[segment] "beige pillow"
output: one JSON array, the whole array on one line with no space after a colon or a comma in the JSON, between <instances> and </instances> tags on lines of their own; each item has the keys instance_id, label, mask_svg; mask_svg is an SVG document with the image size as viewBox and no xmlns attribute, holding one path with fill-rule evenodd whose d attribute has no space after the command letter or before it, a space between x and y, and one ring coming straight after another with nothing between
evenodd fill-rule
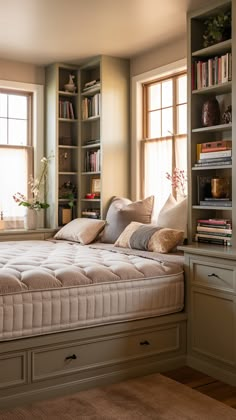
<instances>
[{"instance_id":1,"label":"beige pillow","mask_svg":"<svg viewBox=\"0 0 236 420\"><path fill-rule=\"evenodd\" d=\"M174 197L173 197L171 193L166 202L162 208L158 216L157 222L157 226L162 227L180 230L184 232L184 236L187 237L187 198L185 198L181 201L176 201Z\"/></svg>"},{"instance_id":2,"label":"beige pillow","mask_svg":"<svg viewBox=\"0 0 236 420\"><path fill-rule=\"evenodd\" d=\"M139 223L135 222L131 222L124 230L121 234L117 240L114 245L118 247L130 248L151 251L161 253L167 253L173 251L176 247L178 245L182 243L184 238L184 232L179 230L167 228L161 228L154 225L146 225Z\"/></svg>"},{"instance_id":3,"label":"beige pillow","mask_svg":"<svg viewBox=\"0 0 236 420\"><path fill-rule=\"evenodd\" d=\"M152 215L154 200L154 196L151 196L143 200L133 202L126 198L114 197L109 207L106 218L106 225L102 236L101 241L107 243L114 243L123 231L127 225L133 221L139 222L145 224L151 223L151 219Z\"/></svg>"},{"instance_id":4,"label":"beige pillow","mask_svg":"<svg viewBox=\"0 0 236 420\"><path fill-rule=\"evenodd\" d=\"M79 242L85 245L90 243L95 240L98 235L104 227L106 222L104 220L100 220L87 218L78 218L73 220L59 230L54 237L54 239L62 239L72 241Z\"/></svg>"}]
</instances>

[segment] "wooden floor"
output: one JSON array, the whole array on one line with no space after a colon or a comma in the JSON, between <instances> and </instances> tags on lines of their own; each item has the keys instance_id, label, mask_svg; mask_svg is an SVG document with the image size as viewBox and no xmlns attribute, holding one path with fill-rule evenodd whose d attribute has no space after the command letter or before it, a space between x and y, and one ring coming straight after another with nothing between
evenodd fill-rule
<instances>
[{"instance_id":1,"label":"wooden floor","mask_svg":"<svg viewBox=\"0 0 236 420\"><path fill-rule=\"evenodd\" d=\"M198 391L231 407L236 409L236 387L231 386L204 374L189 367L183 367L178 369L167 372L162 373L162 375L166 376L176 381L186 385Z\"/></svg>"}]
</instances>

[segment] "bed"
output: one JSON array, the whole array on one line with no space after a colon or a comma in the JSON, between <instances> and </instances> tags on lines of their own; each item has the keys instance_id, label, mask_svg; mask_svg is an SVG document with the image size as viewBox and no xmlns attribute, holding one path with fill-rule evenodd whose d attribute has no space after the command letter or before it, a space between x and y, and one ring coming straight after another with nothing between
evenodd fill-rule
<instances>
[{"instance_id":1,"label":"bed","mask_svg":"<svg viewBox=\"0 0 236 420\"><path fill-rule=\"evenodd\" d=\"M186 315L184 309L184 289L183 256L179 254L157 254L152 252L124 249L108 244L97 243L89 245L82 245L74 242L54 239L45 241L0 242L0 406L32 400L36 398L68 392L90 386L163 369L174 367L183 364L186 351Z\"/></svg>"}]
</instances>

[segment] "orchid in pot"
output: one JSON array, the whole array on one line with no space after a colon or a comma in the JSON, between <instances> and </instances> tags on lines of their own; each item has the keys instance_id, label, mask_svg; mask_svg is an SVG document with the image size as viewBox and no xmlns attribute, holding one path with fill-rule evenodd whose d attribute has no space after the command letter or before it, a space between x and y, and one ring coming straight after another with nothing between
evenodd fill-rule
<instances>
[{"instance_id":1,"label":"orchid in pot","mask_svg":"<svg viewBox=\"0 0 236 420\"><path fill-rule=\"evenodd\" d=\"M47 177L49 161L53 158L51 157L43 157L41 160L41 170L39 176L35 178L32 175L29 182L32 198L26 198L22 193L18 192L13 195L13 199L19 206L23 206L27 208L27 216L26 220L27 228L32 228L30 229L36 228L36 223L37 211L48 208L49 204L45 201L44 196L45 195L44 188ZM28 223L29 221L29 210L31 214L32 223Z\"/></svg>"}]
</instances>

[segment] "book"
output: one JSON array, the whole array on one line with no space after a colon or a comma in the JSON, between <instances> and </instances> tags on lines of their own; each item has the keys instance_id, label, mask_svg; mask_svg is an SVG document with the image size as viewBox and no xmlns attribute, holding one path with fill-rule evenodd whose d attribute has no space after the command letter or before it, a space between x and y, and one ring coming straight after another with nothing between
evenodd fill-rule
<instances>
[{"instance_id":1,"label":"book","mask_svg":"<svg viewBox=\"0 0 236 420\"><path fill-rule=\"evenodd\" d=\"M212 177L210 176L197 176L197 202L200 203L200 201L205 199L207 197L211 197L211 181Z\"/></svg>"},{"instance_id":2,"label":"book","mask_svg":"<svg viewBox=\"0 0 236 420\"><path fill-rule=\"evenodd\" d=\"M213 166L219 166L228 165L232 165L232 159L228 160L225 161L223 160L217 161L213 160L210 162L209 163L207 159L207 162L202 162L202 161L198 163L195 163L194 166L195 167Z\"/></svg>"},{"instance_id":3,"label":"book","mask_svg":"<svg viewBox=\"0 0 236 420\"><path fill-rule=\"evenodd\" d=\"M218 238L212 239L214 238L207 238L203 237L199 236L201 237L195 237L195 240L198 242L210 244L222 245L227 246L231 246L232 244L230 239L224 239Z\"/></svg>"},{"instance_id":4,"label":"book","mask_svg":"<svg viewBox=\"0 0 236 420\"><path fill-rule=\"evenodd\" d=\"M232 149L232 140L223 140L219 141L215 141L203 143L199 146L201 146L201 152L209 152L220 151L224 151L230 149Z\"/></svg>"},{"instance_id":5,"label":"book","mask_svg":"<svg viewBox=\"0 0 236 420\"><path fill-rule=\"evenodd\" d=\"M227 237L218 237L217 235L211 234L201 233L197 233L195 236L198 238L214 239L225 241L227 241L231 238Z\"/></svg>"},{"instance_id":6,"label":"book","mask_svg":"<svg viewBox=\"0 0 236 420\"><path fill-rule=\"evenodd\" d=\"M197 223L202 223L208 225L222 225L220 226L228 225L232 226L232 222L231 219L215 218L216 219L211 218L209 219L199 219L198 218Z\"/></svg>"},{"instance_id":7,"label":"book","mask_svg":"<svg viewBox=\"0 0 236 420\"><path fill-rule=\"evenodd\" d=\"M206 232L212 233L232 235L232 229L230 228L227 229L227 228L221 226L213 227L205 226L198 224L197 227L197 232L200 233L208 233Z\"/></svg>"},{"instance_id":8,"label":"book","mask_svg":"<svg viewBox=\"0 0 236 420\"><path fill-rule=\"evenodd\" d=\"M215 163L220 162L224 163L227 162L227 161L232 163L232 158L231 156L229 157L224 157L214 158L210 158L198 159L197 163L205 163L203 164L210 163Z\"/></svg>"},{"instance_id":9,"label":"book","mask_svg":"<svg viewBox=\"0 0 236 420\"><path fill-rule=\"evenodd\" d=\"M211 207L216 206L226 207L230 207L232 206L232 202L231 200L227 201L224 201L223 198L221 202L219 198L218 201L201 200L200 201L200 206L213 206Z\"/></svg>"},{"instance_id":10,"label":"book","mask_svg":"<svg viewBox=\"0 0 236 420\"><path fill-rule=\"evenodd\" d=\"M230 149L228 150L223 151L207 152L201 152L200 155L200 159L205 159L214 158L231 157L232 155L232 150Z\"/></svg>"}]
</instances>

